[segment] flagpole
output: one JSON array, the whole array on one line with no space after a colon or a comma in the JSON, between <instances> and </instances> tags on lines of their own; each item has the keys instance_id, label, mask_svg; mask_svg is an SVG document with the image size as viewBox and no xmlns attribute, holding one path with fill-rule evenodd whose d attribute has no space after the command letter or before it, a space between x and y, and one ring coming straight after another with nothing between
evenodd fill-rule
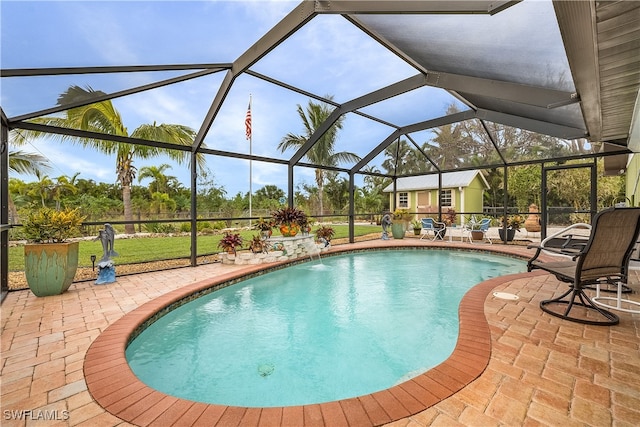
<instances>
[{"instance_id":1,"label":"flagpole","mask_svg":"<svg viewBox=\"0 0 640 427\"><path fill-rule=\"evenodd\" d=\"M251 229L252 223L252 219L251 221L252 213L252 160L250 156L249 163L250 167L249 174L249 215L250 219L249 220L249 225ZM250 142L249 153L252 157L252 134L253 136L252 127L253 129L252 123L253 119L251 114L251 131L249 137L249 144ZM249 111L251 111L252 105L252 96L250 93L249 107Z\"/></svg>"}]
</instances>

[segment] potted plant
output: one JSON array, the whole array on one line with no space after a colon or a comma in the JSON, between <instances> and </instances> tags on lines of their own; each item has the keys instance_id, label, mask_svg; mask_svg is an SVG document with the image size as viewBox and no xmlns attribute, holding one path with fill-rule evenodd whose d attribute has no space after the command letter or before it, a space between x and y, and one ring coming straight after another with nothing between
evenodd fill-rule
<instances>
[{"instance_id":1,"label":"potted plant","mask_svg":"<svg viewBox=\"0 0 640 427\"><path fill-rule=\"evenodd\" d=\"M468 220L465 225L466 230L468 230L471 236L471 239L475 241L476 240L480 241L483 240L484 233L481 229L483 221L483 219L478 220L474 213Z\"/></svg>"},{"instance_id":2,"label":"potted plant","mask_svg":"<svg viewBox=\"0 0 640 427\"><path fill-rule=\"evenodd\" d=\"M515 232L518 231L519 232L524 222L523 216L517 215L511 215L506 217L502 216L501 221L502 227L498 230L501 240L505 242L512 241L515 236ZM507 233L505 237L505 225Z\"/></svg>"},{"instance_id":3,"label":"potted plant","mask_svg":"<svg viewBox=\"0 0 640 427\"><path fill-rule=\"evenodd\" d=\"M240 234L227 231L222 238L218 244L218 247L222 248L226 252L229 254L236 254L236 247L242 247L243 240Z\"/></svg>"},{"instance_id":4,"label":"potted plant","mask_svg":"<svg viewBox=\"0 0 640 427\"><path fill-rule=\"evenodd\" d=\"M268 239L272 234L272 229L274 225L273 220L266 220L262 217L258 219L258 220L254 227L256 229L261 231L261 236L262 234L263 238Z\"/></svg>"},{"instance_id":5,"label":"potted plant","mask_svg":"<svg viewBox=\"0 0 640 427\"><path fill-rule=\"evenodd\" d=\"M398 208L393 212L392 216L393 222L391 226L392 234L395 239L403 239L407 228L407 224L410 219L410 212L406 209Z\"/></svg>"},{"instance_id":6,"label":"potted plant","mask_svg":"<svg viewBox=\"0 0 640 427\"><path fill-rule=\"evenodd\" d=\"M68 242L68 239L80 233L80 227L85 218L80 212L78 208L74 209L57 210L45 207L30 213L23 223L24 234L31 243L26 244L24 248L25 258L25 273L28 284L31 290L35 295L40 297L60 294L68 290L76 273L78 262L79 242Z\"/></svg>"},{"instance_id":7,"label":"potted plant","mask_svg":"<svg viewBox=\"0 0 640 427\"><path fill-rule=\"evenodd\" d=\"M414 219L411 223L414 233L416 236L420 235L421 230L422 228L422 224L420 220Z\"/></svg>"},{"instance_id":8,"label":"potted plant","mask_svg":"<svg viewBox=\"0 0 640 427\"><path fill-rule=\"evenodd\" d=\"M267 253L268 251L268 245L264 239L261 236L257 235L252 237L252 240L249 245L249 249L255 254L260 253Z\"/></svg>"},{"instance_id":9,"label":"potted plant","mask_svg":"<svg viewBox=\"0 0 640 427\"><path fill-rule=\"evenodd\" d=\"M272 213L272 216L275 226L279 227L282 236L287 237L293 237L299 232L302 225L307 225L308 223L307 215L301 210L294 207L286 207L277 210Z\"/></svg>"},{"instance_id":10,"label":"potted plant","mask_svg":"<svg viewBox=\"0 0 640 427\"><path fill-rule=\"evenodd\" d=\"M456 209L450 208L449 207L445 213L443 221L446 225L448 227L449 227L456 223L457 214L455 210Z\"/></svg>"},{"instance_id":11,"label":"potted plant","mask_svg":"<svg viewBox=\"0 0 640 427\"><path fill-rule=\"evenodd\" d=\"M331 240L335 233L334 229L332 227L326 226L320 226L316 231L316 239L321 242L325 243L325 247L329 245Z\"/></svg>"},{"instance_id":12,"label":"potted plant","mask_svg":"<svg viewBox=\"0 0 640 427\"><path fill-rule=\"evenodd\" d=\"M300 220L299 224L300 228L301 231L303 235L308 235L311 231L314 220L305 215L304 219Z\"/></svg>"}]
</instances>

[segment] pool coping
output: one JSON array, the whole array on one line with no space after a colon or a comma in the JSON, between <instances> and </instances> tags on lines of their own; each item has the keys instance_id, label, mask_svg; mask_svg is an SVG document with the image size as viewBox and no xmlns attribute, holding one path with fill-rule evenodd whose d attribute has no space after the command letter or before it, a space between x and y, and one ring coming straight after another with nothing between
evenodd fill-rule
<instances>
[{"instance_id":1,"label":"pool coping","mask_svg":"<svg viewBox=\"0 0 640 427\"><path fill-rule=\"evenodd\" d=\"M541 272L512 274L487 280L475 285L463 296L459 308L459 333L455 348L449 358L423 374L388 389L357 397L325 403L285 407L251 408L201 403L168 395L143 384L131 370L126 360L125 350L130 338L141 326L162 309L183 299L221 284L271 269L290 265L290 261L264 265L258 265L206 279L167 293L148 302L128 313L107 328L90 346L84 359L84 374L88 391L96 402L111 414L132 424L146 426L178 424L183 425L264 425L268 426L283 425L345 425L372 426L386 424L421 412L463 389L481 375L488 365L491 354L491 335L484 311L484 303L491 290L502 284L519 278L545 274ZM405 245L389 245L384 249L413 248ZM332 248L332 255L354 250ZM481 252L495 252L506 255L499 250L488 250L482 247ZM431 246L427 249L443 249ZM377 246L370 249L383 249Z\"/></svg>"}]
</instances>

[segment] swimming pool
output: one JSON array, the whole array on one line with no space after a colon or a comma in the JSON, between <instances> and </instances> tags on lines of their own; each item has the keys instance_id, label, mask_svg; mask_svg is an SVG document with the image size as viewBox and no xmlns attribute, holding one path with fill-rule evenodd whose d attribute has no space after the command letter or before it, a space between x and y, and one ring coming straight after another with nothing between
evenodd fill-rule
<instances>
[{"instance_id":1,"label":"swimming pool","mask_svg":"<svg viewBox=\"0 0 640 427\"><path fill-rule=\"evenodd\" d=\"M472 286L488 278L525 270L524 263L510 258L474 253L443 251L402 250L398 251L377 251L336 256L298 265L250 279L200 298L172 311L148 327L127 347L127 357L134 373L149 386L168 394L202 402L251 407L286 406L331 401L364 394L387 388L421 373L447 358L455 344L458 329L457 308L462 295Z\"/></svg>"}]
</instances>

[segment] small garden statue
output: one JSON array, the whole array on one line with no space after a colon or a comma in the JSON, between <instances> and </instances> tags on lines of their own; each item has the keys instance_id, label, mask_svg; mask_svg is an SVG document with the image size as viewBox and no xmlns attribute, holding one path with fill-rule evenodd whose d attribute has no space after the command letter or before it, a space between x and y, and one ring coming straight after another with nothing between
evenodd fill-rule
<instances>
[{"instance_id":1,"label":"small garden statue","mask_svg":"<svg viewBox=\"0 0 640 427\"><path fill-rule=\"evenodd\" d=\"M95 284L106 284L115 282L116 280L114 263L111 258L119 255L114 250L115 231L109 223L105 223L104 230L99 230L99 235L95 240L100 240L103 248L103 255L98 264L98 276Z\"/></svg>"},{"instance_id":2,"label":"small garden statue","mask_svg":"<svg viewBox=\"0 0 640 427\"><path fill-rule=\"evenodd\" d=\"M118 256L117 252L114 251L115 232L112 226L108 222L104 226L104 230L99 230L99 235L95 240L100 240L102 244L103 251L103 255L99 262L101 262L110 260L112 256L113 257Z\"/></svg>"},{"instance_id":3,"label":"small garden statue","mask_svg":"<svg viewBox=\"0 0 640 427\"><path fill-rule=\"evenodd\" d=\"M388 233L388 228L392 223L391 217L389 212L385 212L381 220L382 230L383 228L382 236L382 240L389 240Z\"/></svg>"}]
</instances>

